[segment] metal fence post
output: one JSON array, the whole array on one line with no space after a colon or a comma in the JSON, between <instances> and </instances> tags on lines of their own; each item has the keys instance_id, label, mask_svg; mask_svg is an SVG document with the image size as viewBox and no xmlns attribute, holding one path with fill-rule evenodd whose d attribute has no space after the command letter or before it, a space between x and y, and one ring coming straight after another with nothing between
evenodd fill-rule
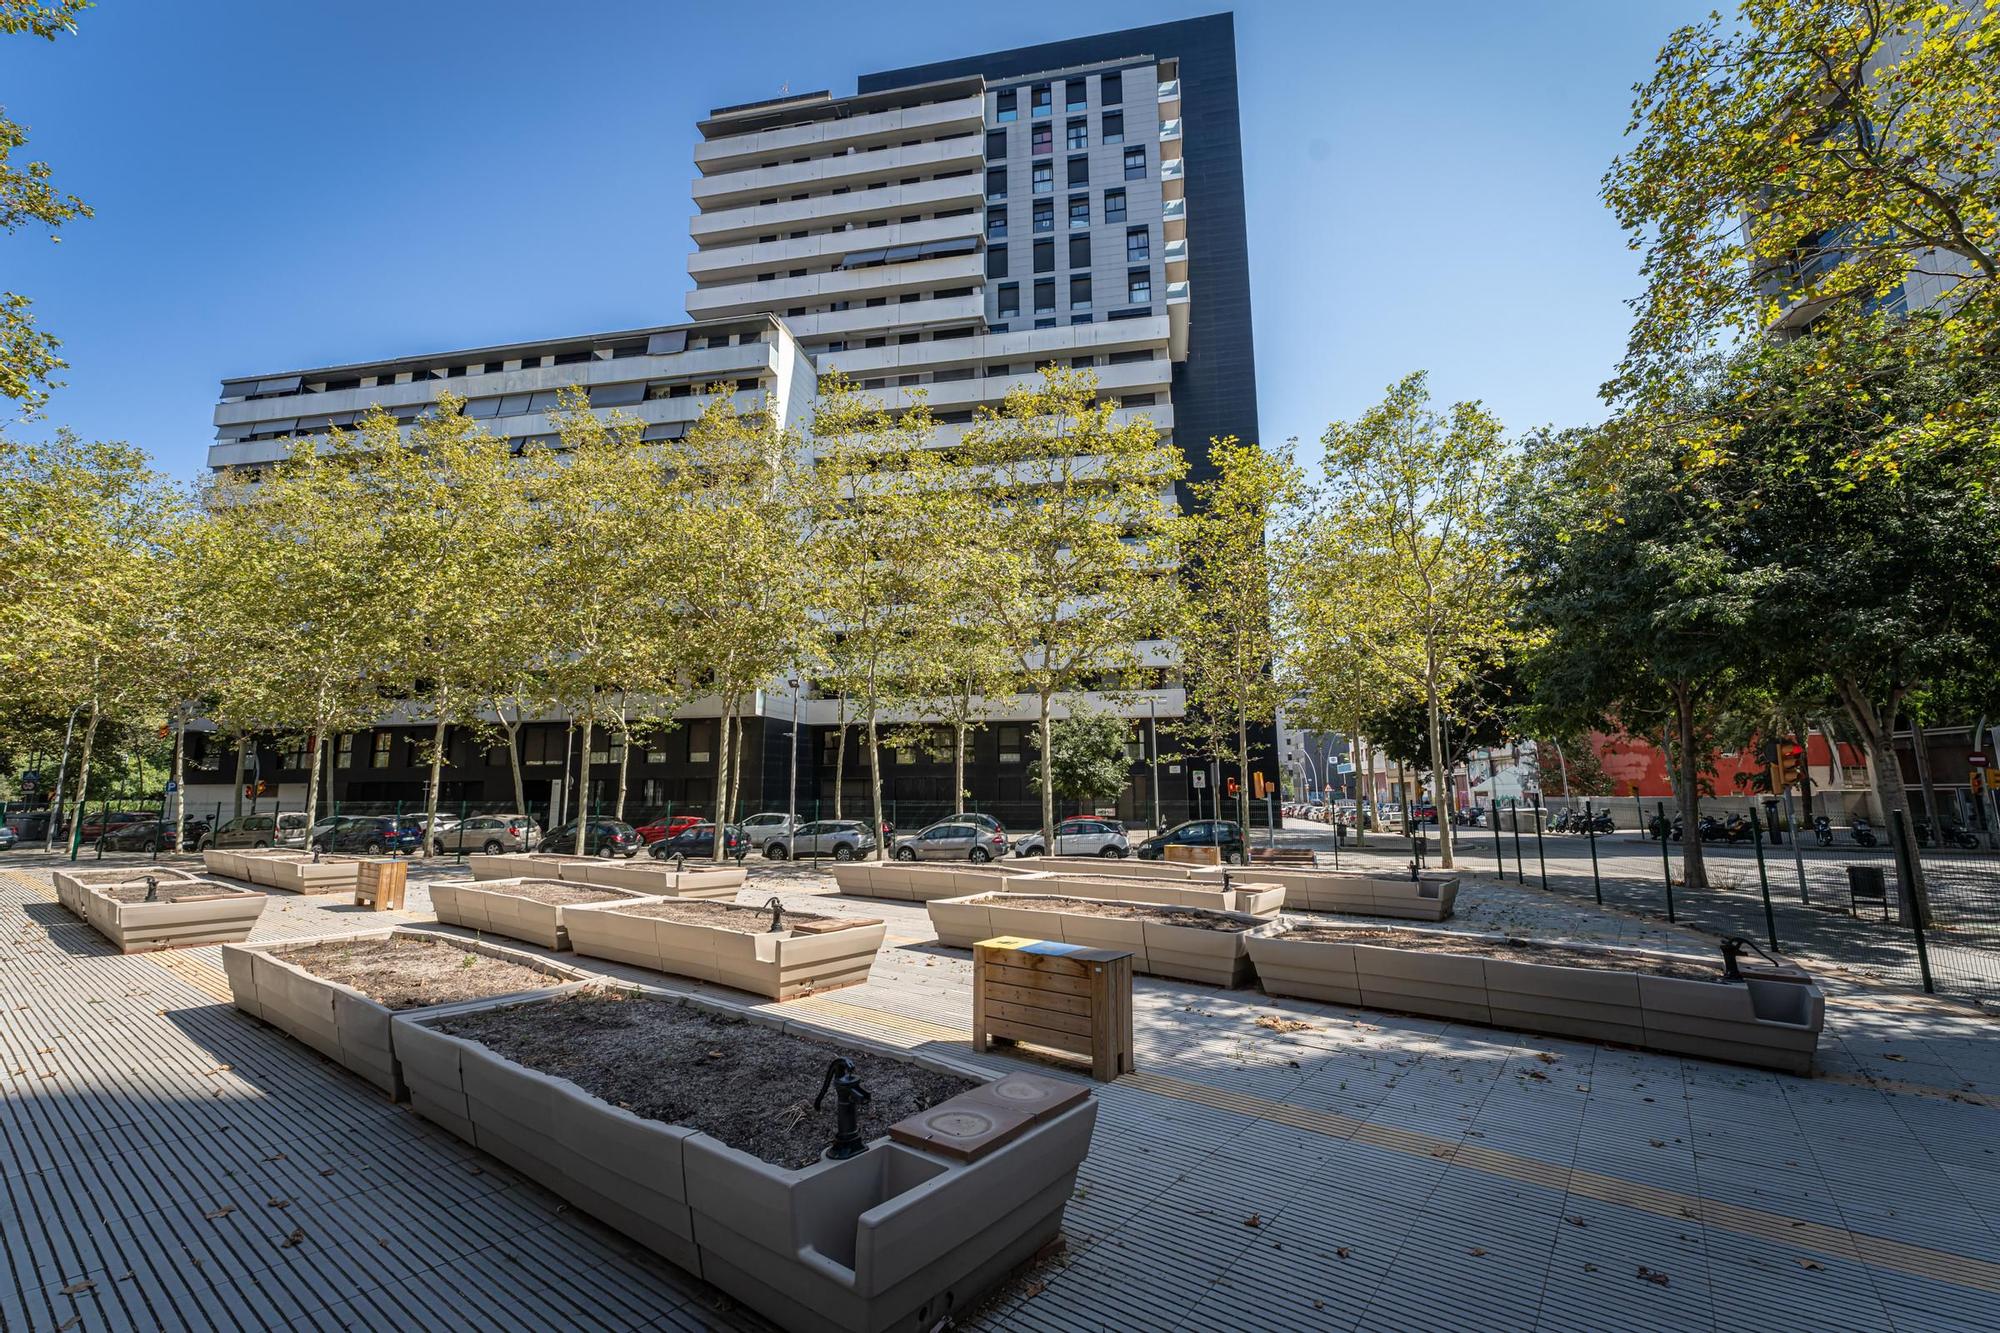
<instances>
[{"instance_id":1,"label":"metal fence post","mask_svg":"<svg viewBox=\"0 0 2000 1333\"><path fill-rule=\"evenodd\" d=\"M1926 935L1921 904L1916 900L1914 855L1908 844L1907 813L1901 810L1892 810L1890 828L1902 902L1908 909L1917 952L1923 989L1927 993L1935 993L1935 986L1928 955Z\"/></svg>"},{"instance_id":2,"label":"metal fence post","mask_svg":"<svg viewBox=\"0 0 2000 1333\"><path fill-rule=\"evenodd\" d=\"M1596 831L1594 821L1594 813L1591 800L1586 798L1585 806L1586 826L1590 850L1594 890L1597 903L1601 906L1603 902L1601 879L1596 844Z\"/></svg>"},{"instance_id":3,"label":"metal fence post","mask_svg":"<svg viewBox=\"0 0 2000 1333\"><path fill-rule=\"evenodd\" d=\"M1674 923L1676 919L1675 914L1671 865L1669 853L1669 827L1664 815L1664 801L1657 803L1658 824L1660 836L1667 910L1670 923Z\"/></svg>"},{"instance_id":4,"label":"metal fence post","mask_svg":"<svg viewBox=\"0 0 2000 1333\"><path fill-rule=\"evenodd\" d=\"M1504 882L1504 851L1501 837L1500 822L1500 799L1496 794L1492 799L1489 809L1495 842L1496 870L1499 878Z\"/></svg>"},{"instance_id":5,"label":"metal fence post","mask_svg":"<svg viewBox=\"0 0 2000 1333\"><path fill-rule=\"evenodd\" d=\"M1761 892L1767 927L1767 934L1773 954L1779 952L1780 948L1775 927L1775 920L1764 853L1764 840L1760 817L1753 808L1749 813L1753 831L1753 842L1759 874Z\"/></svg>"},{"instance_id":6,"label":"metal fence post","mask_svg":"<svg viewBox=\"0 0 2000 1333\"><path fill-rule=\"evenodd\" d=\"M1548 892L1548 880L1543 833L1542 807L1540 795L1537 791L1532 798L1533 808L1537 816L1536 839L1541 880L1544 892Z\"/></svg>"}]
</instances>

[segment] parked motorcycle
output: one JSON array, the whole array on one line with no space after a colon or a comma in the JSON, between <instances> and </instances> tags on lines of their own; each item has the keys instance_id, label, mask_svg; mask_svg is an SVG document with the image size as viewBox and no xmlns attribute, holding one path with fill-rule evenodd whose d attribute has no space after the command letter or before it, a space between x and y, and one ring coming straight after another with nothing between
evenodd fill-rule
<instances>
[{"instance_id":1,"label":"parked motorcycle","mask_svg":"<svg viewBox=\"0 0 2000 1333\"><path fill-rule=\"evenodd\" d=\"M1943 836L1946 845L1963 850L1977 850L1980 845L1977 835L1963 825L1954 824L1944 827Z\"/></svg>"},{"instance_id":2,"label":"parked motorcycle","mask_svg":"<svg viewBox=\"0 0 2000 1333\"><path fill-rule=\"evenodd\" d=\"M1862 817L1856 817L1852 822L1850 828L1851 837L1857 846L1874 847L1878 845L1878 839L1869 821Z\"/></svg>"},{"instance_id":3,"label":"parked motorcycle","mask_svg":"<svg viewBox=\"0 0 2000 1333\"><path fill-rule=\"evenodd\" d=\"M1571 813L1569 809L1565 808L1555 812L1548 826L1548 831L1554 833L1565 833L1570 831Z\"/></svg>"},{"instance_id":4,"label":"parked motorcycle","mask_svg":"<svg viewBox=\"0 0 2000 1333\"><path fill-rule=\"evenodd\" d=\"M1699 839L1704 842L1718 841L1726 838L1727 828L1723 821L1715 816L1706 814L1701 816L1696 827Z\"/></svg>"},{"instance_id":5,"label":"parked motorcycle","mask_svg":"<svg viewBox=\"0 0 2000 1333\"><path fill-rule=\"evenodd\" d=\"M1814 832L1817 843L1823 847L1833 846L1834 836L1830 820L1827 816L1819 816L1814 821Z\"/></svg>"},{"instance_id":6,"label":"parked motorcycle","mask_svg":"<svg viewBox=\"0 0 2000 1333\"><path fill-rule=\"evenodd\" d=\"M1750 840L1753 832L1751 820L1741 812L1730 814L1723 826L1723 838L1727 843L1732 844Z\"/></svg>"}]
</instances>

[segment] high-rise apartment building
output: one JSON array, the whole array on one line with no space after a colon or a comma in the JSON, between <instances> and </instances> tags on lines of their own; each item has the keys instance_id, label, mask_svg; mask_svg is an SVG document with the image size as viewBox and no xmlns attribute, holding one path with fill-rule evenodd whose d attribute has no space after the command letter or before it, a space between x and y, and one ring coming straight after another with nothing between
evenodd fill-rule
<instances>
[{"instance_id":1,"label":"high-rise apartment building","mask_svg":"<svg viewBox=\"0 0 2000 1333\"><path fill-rule=\"evenodd\" d=\"M636 413L663 434L692 418L695 378L735 378L741 393L775 392L786 420L804 419L815 373L838 369L891 404L920 387L948 442L976 413L1049 363L1090 369L1122 418L1146 417L1189 457L1189 481L1207 476L1210 437L1258 438L1232 19L1226 14L864 76L851 97L821 92L717 109L701 121L692 188L690 324L225 382L212 467L252 466L276 456L279 438L341 424L375 401L414 418L442 382L505 435L542 435L555 392L569 382L588 386L594 407ZM1151 687L1117 706L1133 717L1132 780L1119 813L1149 823L1156 806L1169 823L1205 808L1218 773L1178 756L1169 730L1185 708L1169 644L1143 643ZM839 701L806 695L794 741L792 693L777 681L746 724L744 788L753 807L784 802L793 743L798 746L801 802L831 808ZM993 701L993 724L975 736L969 771L975 805L1021 825L1038 819L1038 800L1026 781L1032 708ZM708 808L714 789L698 711L685 736L631 757L632 809ZM885 760L884 789L902 826L955 809L947 765L914 746ZM423 795L414 748L371 740L362 750L376 769L337 786L371 802ZM493 754L454 756L445 797L482 802L512 790ZM563 791L562 721L534 724L530 800ZM847 814L861 810L868 774L849 750Z\"/></svg>"}]
</instances>

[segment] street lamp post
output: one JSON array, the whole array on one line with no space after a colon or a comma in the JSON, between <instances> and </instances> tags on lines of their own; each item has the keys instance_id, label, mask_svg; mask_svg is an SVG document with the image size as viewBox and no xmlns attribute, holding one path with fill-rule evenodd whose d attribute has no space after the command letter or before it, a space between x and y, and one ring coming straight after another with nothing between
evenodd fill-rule
<instances>
[{"instance_id":1,"label":"street lamp post","mask_svg":"<svg viewBox=\"0 0 2000 1333\"><path fill-rule=\"evenodd\" d=\"M789 740L790 758L790 769L788 785L786 844L788 857L796 852L796 786L798 766L798 722L800 679L788 679L787 683L792 695L791 731Z\"/></svg>"},{"instance_id":2,"label":"street lamp post","mask_svg":"<svg viewBox=\"0 0 2000 1333\"><path fill-rule=\"evenodd\" d=\"M1148 702L1151 715L1150 735L1151 771L1151 781L1154 811L1154 833L1162 832L1161 803L1159 781L1157 697L1149 694Z\"/></svg>"}]
</instances>

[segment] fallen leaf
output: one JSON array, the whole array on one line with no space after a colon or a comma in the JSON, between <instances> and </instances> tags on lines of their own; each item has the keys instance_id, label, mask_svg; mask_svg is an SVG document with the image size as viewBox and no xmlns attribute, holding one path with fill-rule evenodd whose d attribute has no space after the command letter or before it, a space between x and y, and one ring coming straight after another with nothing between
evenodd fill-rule
<instances>
[{"instance_id":1,"label":"fallen leaf","mask_svg":"<svg viewBox=\"0 0 2000 1333\"><path fill-rule=\"evenodd\" d=\"M1322 1300L1315 1298L1312 1302L1313 1307L1317 1310L1324 1310L1325 1306Z\"/></svg>"},{"instance_id":2,"label":"fallen leaf","mask_svg":"<svg viewBox=\"0 0 2000 1333\"><path fill-rule=\"evenodd\" d=\"M1031 1299L1041 1294L1046 1290L1046 1285L1038 1280L1028 1284L1024 1289L1023 1293L1024 1299Z\"/></svg>"},{"instance_id":3,"label":"fallen leaf","mask_svg":"<svg viewBox=\"0 0 2000 1333\"><path fill-rule=\"evenodd\" d=\"M1342 1246L1338 1248L1335 1253L1338 1258L1345 1260L1350 1257L1351 1251L1349 1247Z\"/></svg>"},{"instance_id":4,"label":"fallen leaf","mask_svg":"<svg viewBox=\"0 0 2000 1333\"><path fill-rule=\"evenodd\" d=\"M1670 1285L1670 1280L1667 1274L1649 1268L1645 1266L1639 1266L1637 1270L1637 1276L1641 1279L1658 1286L1663 1287Z\"/></svg>"},{"instance_id":5,"label":"fallen leaf","mask_svg":"<svg viewBox=\"0 0 2000 1333\"><path fill-rule=\"evenodd\" d=\"M1662 1148L1666 1146L1664 1140L1654 1139L1649 1140L1650 1145L1656 1148Z\"/></svg>"},{"instance_id":6,"label":"fallen leaf","mask_svg":"<svg viewBox=\"0 0 2000 1333\"><path fill-rule=\"evenodd\" d=\"M1817 1271L1822 1270L1823 1266L1819 1263L1810 1259L1800 1258L1798 1261L1802 1268Z\"/></svg>"},{"instance_id":7,"label":"fallen leaf","mask_svg":"<svg viewBox=\"0 0 2000 1333\"><path fill-rule=\"evenodd\" d=\"M273 1208L282 1209L290 1207L291 1200L283 1198L274 1198L267 1199L267 1206Z\"/></svg>"},{"instance_id":8,"label":"fallen leaf","mask_svg":"<svg viewBox=\"0 0 2000 1333\"><path fill-rule=\"evenodd\" d=\"M329 1177L336 1174L336 1168L328 1167L320 1170L319 1174L323 1177Z\"/></svg>"},{"instance_id":9,"label":"fallen leaf","mask_svg":"<svg viewBox=\"0 0 2000 1333\"><path fill-rule=\"evenodd\" d=\"M1586 1262L1583 1266L1583 1271L1589 1273L1598 1271L1598 1266L1593 1263Z\"/></svg>"},{"instance_id":10,"label":"fallen leaf","mask_svg":"<svg viewBox=\"0 0 2000 1333\"><path fill-rule=\"evenodd\" d=\"M279 1248L292 1248L301 1244L305 1238L304 1228L294 1228L280 1244Z\"/></svg>"},{"instance_id":11,"label":"fallen leaf","mask_svg":"<svg viewBox=\"0 0 2000 1333\"><path fill-rule=\"evenodd\" d=\"M1314 1030L1314 1025L1306 1021L1281 1017L1273 1015L1262 1015L1255 1020L1255 1025L1273 1031L1283 1033Z\"/></svg>"},{"instance_id":12,"label":"fallen leaf","mask_svg":"<svg viewBox=\"0 0 2000 1333\"><path fill-rule=\"evenodd\" d=\"M483 1167L477 1164L471 1164L468 1168L470 1174L477 1175L483 1175L484 1171Z\"/></svg>"},{"instance_id":13,"label":"fallen leaf","mask_svg":"<svg viewBox=\"0 0 2000 1333\"><path fill-rule=\"evenodd\" d=\"M95 1281L86 1279L73 1282L61 1288L59 1294L72 1295L92 1290L96 1285Z\"/></svg>"},{"instance_id":14,"label":"fallen leaf","mask_svg":"<svg viewBox=\"0 0 2000 1333\"><path fill-rule=\"evenodd\" d=\"M1541 1081L1547 1081L1547 1075L1538 1070L1528 1070L1526 1073L1527 1077Z\"/></svg>"},{"instance_id":15,"label":"fallen leaf","mask_svg":"<svg viewBox=\"0 0 2000 1333\"><path fill-rule=\"evenodd\" d=\"M1904 1062L1907 1058L1897 1054L1886 1053L1882 1056L1886 1060L1897 1062Z\"/></svg>"},{"instance_id":16,"label":"fallen leaf","mask_svg":"<svg viewBox=\"0 0 2000 1333\"><path fill-rule=\"evenodd\" d=\"M1488 1253L1483 1248L1477 1247L1473 1247L1467 1252L1474 1257L1483 1257Z\"/></svg>"},{"instance_id":17,"label":"fallen leaf","mask_svg":"<svg viewBox=\"0 0 2000 1333\"><path fill-rule=\"evenodd\" d=\"M1261 1214L1257 1213L1253 1213L1249 1218L1245 1219L1243 1225L1248 1228L1254 1229L1261 1226Z\"/></svg>"},{"instance_id":18,"label":"fallen leaf","mask_svg":"<svg viewBox=\"0 0 2000 1333\"><path fill-rule=\"evenodd\" d=\"M1558 1057L1552 1053L1548 1052L1536 1052L1537 1059L1545 1063L1553 1064L1557 1062Z\"/></svg>"},{"instance_id":19,"label":"fallen leaf","mask_svg":"<svg viewBox=\"0 0 2000 1333\"><path fill-rule=\"evenodd\" d=\"M69 1330L78 1326L81 1322L81 1314L72 1316L60 1324L56 1326L56 1333L65 1333Z\"/></svg>"},{"instance_id":20,"label":"fallen leaf","mask_svg":"<svg viewBox=\"0 0 2000 1333\"><path fill-rule=\"evenodd\" d=\"M45 1055L53 1053L54 1047L42 1047L36 1049L35 1053L39 1055Z\"/></svg>"},{"instance_id":21,"label":"fallen leaf","mask_svg":"<svg viewBox=\"0 0 2000 1333\"><path fill-rule=\"evenodd\" d=\"M263 1158L263 1162L277 1162L287 1160L285 1153L277 1153Z\"/></svg>"},{"instance_id":22,"label":"fallen leaf","mask_svg":"<svg viewBox=\"0 0 2000 1333\"><path fill-rule=\"evenodd\" d=\"M208 1211L203 1214L205 1220L217 1220L236 1211L235 1205L225 1204L213 1210Z\"/></svg>"},{"instance_id":23,"label":"fallen leaf","mask_svg":"<svg viewBox=\"0 0 2000 1333\"><path fill-rule=\"evenodd\" d=\"M1587 1219L1581 1216L1568 1216L1564 1219L1570 1224L1579 1228L1585 1228L1588 1224Z\"/></svg>"}]
</instances>

